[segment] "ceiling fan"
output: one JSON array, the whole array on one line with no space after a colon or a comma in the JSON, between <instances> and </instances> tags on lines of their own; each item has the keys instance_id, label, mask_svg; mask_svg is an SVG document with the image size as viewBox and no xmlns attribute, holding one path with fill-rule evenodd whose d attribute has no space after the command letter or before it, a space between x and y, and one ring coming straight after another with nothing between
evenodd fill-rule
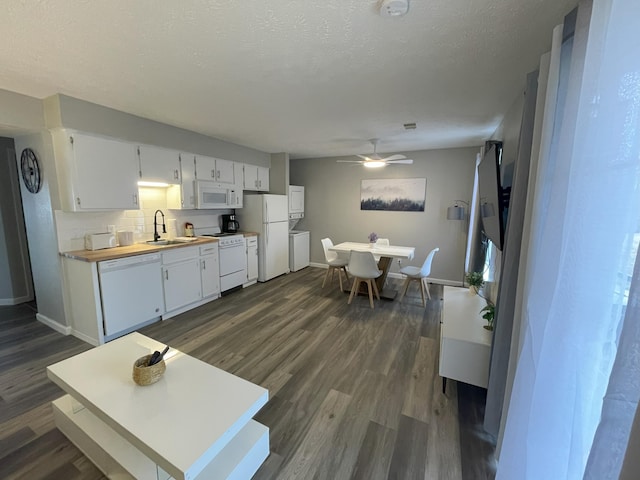
<instances>
[{"instance_id":1,"label":"ceiling fan","mask_svg":"<svg viewBox=\"0 0 640 480\"><path fill-rule=\"evenodd\" d=\"M372 139L370 140L373 145L373 152L370 156L356 155L363 160L337 160L337 163L358 163L370 168L378 168L383 167L389 164L412 164L413 160L406 157L400 154L396 154L386 157L382 157L376 153L378 139Z\"/></svg>"}]
</instances>

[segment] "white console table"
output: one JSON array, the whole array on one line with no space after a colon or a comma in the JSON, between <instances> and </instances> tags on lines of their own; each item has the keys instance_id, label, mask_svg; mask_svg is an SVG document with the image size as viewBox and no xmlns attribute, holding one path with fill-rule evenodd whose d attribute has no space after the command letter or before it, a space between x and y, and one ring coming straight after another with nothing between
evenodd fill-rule
<instances>
[{"instance_id":1,"label":"white console table","mask_svg":"<svg viewBox=\"0 0 640 480\"><path fill-rule=\"evenodd\" d=\"M448 378L481 387L487 388L488 380L490 355L493 332L484 328L486 321L482 318L481 309L486 305L486 301L477 295L472 295L467 288L451 287L445 286L441 325L439 369L439 374L443 379L443 394L446 388L446 379Z\"/></svg>"},{"instance_id":2,"label":"white console table","mask_svg":"<svg viewBox=\"0 0 640 480\"><path fill-rule=\"evenodd\" d=\"M167 370L157 383L147 386L137 386L132 379L132 367L135 360L156 350L161 351L165 345L138 333L133 333L47 367L47 376L69 394L53 402L55 425L109 478L146 480L247 479L253 475L269 454L269 429L251 419L268 400L268 390L172 349L165 356Z\"/></svg>"}]
</instances>

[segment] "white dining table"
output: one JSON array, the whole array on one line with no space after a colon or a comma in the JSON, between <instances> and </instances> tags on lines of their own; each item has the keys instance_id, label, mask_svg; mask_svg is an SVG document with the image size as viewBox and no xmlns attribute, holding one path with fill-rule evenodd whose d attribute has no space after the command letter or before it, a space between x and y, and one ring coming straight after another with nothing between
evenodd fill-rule
<instances>
[{"instance_id":1,"label":"white dining table","mask_svg":"<svg viewBox=\"0 0 640 480\"><path fill-rule=\"evenodd\" d=\"M414 258L415 251L415 247L411 247L390 245L382 245L354 242L342 242L329 248L329 250L348 255L352 251L366 251L371 252L378 261L378 268L382 271L382 275L376 279L376 284L380 293L380 297L390 301L396 298L397 291L384 288L386 278L391 266L393 258L404 259L410 260Z\"/></svg>"}]
</instances>

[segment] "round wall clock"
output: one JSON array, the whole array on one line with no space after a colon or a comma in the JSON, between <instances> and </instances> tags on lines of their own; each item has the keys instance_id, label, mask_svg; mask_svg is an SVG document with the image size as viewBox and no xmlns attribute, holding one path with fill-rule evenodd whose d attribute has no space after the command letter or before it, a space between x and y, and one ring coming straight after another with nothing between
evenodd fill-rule
<instances>
[{"instance_id":1,"label":"round wall clock","mask_svg":"<svg viewBox=\"0 0 640 480\"><path fill-rule=\"evenodd\" d=\"M25 148L22 152L21 157L21 174L25 185L29 192L33 193L37 193L40 191L42 184L41 172L38 160L33 150L29 148Z\"/></svg>"}]
</instances>

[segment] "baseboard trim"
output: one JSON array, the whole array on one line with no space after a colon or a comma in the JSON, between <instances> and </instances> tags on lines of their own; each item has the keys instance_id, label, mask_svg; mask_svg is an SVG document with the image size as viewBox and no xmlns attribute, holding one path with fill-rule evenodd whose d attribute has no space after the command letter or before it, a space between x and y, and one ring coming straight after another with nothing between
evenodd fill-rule
<instances>
[{"instance_id":1,"label":"baseboard trim","mask_svg":"<svg viewBox=\"0 0 640 480\"><path fill-rule=\"evenodd\" d=\"M70 326L66 326L62 325L55 321L39 313L36 314L36 319L45 325L60 333L65 335L69 335L72 333L72 329Z\"/></svg>"},{"instance_id":2,"label":"baseboard trim","mask_svg":"<svg viewBox=\"0 0 640 480\"><path fill-rule=\"evenodd\" d=\"M74 329L73 328L71 334L75 337L91 345L95 346L99 346L100 342L97 340L85 334Z\"/></svg>"},{"instance_id":3,"label":"baseboard trim","mask_svg":"<svg viewBox=\"0 0 640 480\"><path fill-rule=\"evenodd\" d=\"M16 305L28 302L33 300L33 296L31 295L27 295L25 296L14 298L6 298L0 299L0 306L9 306Z\"/></svg>"}]
</instances>

